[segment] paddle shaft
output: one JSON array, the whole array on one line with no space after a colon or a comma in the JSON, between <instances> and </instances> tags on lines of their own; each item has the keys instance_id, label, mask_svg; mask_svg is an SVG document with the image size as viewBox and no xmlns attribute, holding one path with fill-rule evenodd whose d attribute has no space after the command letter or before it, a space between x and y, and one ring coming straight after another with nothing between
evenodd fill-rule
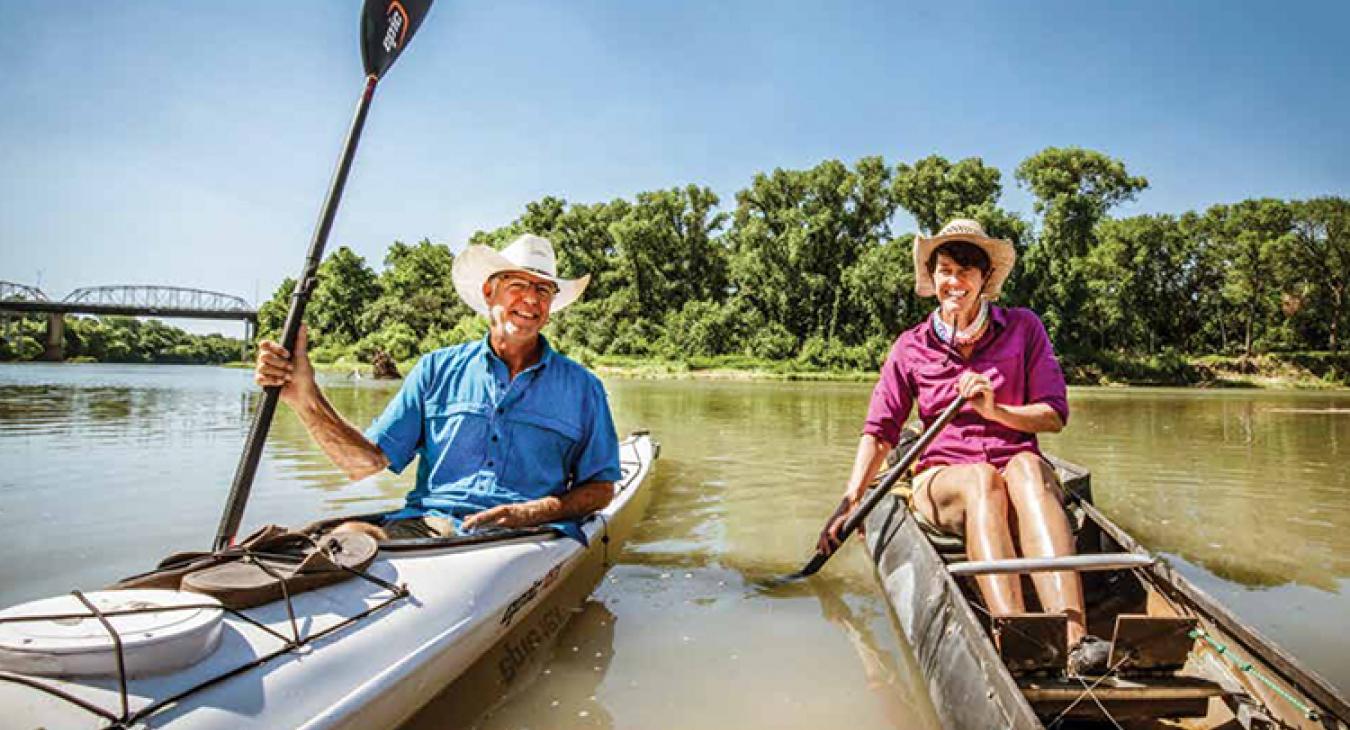
<instances>
[{"instance_id":1,"label":"paddle shaft","mask_svg":"<svg viewBox=\"0 0 1350 730\"><path fill-rule=\"evenodd\" d=\"M860 505L845 522L840 533L839 542L841 546L888 493L901 476L908 471L918 457L941 431L955 416L966 401L964 397L958 396L909 448L898 463L892 468L878 485L868 494ZM811 559L796 575L802 577L814 574L823 566L838 549L828 553L817 552Z\"/></svg>"},{"instance_id":2,"label":"paddle shaft","mask_svg":"<svg viewBox=\"0 0 1350 730\"><path fill-rule=\"evenodd\" d=\"M308 301L318 282L318 269L360 138L378 80L376 76L370 75L360 99L319 218L303 269L294 289L282 336L282 345L289 352L293 352ZM264 395L255 413L233 481L227 503L216 534L214 549L219 550L229 546L236 536L280 395L281 386L269 386L264 389Z\"/></svg>"}]
</instances>

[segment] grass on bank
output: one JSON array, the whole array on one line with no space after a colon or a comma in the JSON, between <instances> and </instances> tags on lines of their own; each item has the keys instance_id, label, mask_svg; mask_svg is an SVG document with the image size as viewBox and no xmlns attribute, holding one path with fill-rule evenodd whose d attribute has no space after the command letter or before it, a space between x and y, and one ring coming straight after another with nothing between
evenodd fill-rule
<instances>
[{"instance_id":1,"label":"grass on bank","mask_svg":"<svg viewBox=\"0 0 1350 730\"><path fill-rule=\"evenodd\" d=\"M1070 385L1123 386L1176 386L1294 389L1330 389L1350 387L1350 353L1307 351L1263 354L1250 357L1218 355L1185 356L1169 352L1152 355L1133 355L1109 352L1060 354L1060 360ZM811 368L794 359L770 360L735 355L678 359L617 355L601 355L582 351L572 357L602 375L655 379L684 379L871 382L877 378L876 370L832 370ZM370 364L349 356L329 362L316 363L316 368L325 374L371 377ZM398 363L399 373L406 375L416 362L414 358ZM236 367L251 367L251 363L239 363Z\"/></svg>"}]
</instances>

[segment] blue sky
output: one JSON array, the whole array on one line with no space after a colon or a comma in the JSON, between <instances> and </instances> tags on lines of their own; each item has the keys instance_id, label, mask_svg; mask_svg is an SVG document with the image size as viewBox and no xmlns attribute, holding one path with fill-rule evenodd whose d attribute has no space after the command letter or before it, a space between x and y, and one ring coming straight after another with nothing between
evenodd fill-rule
<instances>
[{"instance_id":1,"label":"blue sky","mask_svg":"<svg viewBox=\"0 0 1350 730\"><path fill-rule=\"evenodd\" d=\"M390 241L428 238L457 247L474 231L506 224L530 201L550 193L574 202L595 202L692 182L711 186L728 209L755 172L879 154L892 164L938 153L952 160L975 155L1004 171L1004 206L1030 215L1032 203L1011 177L1018 162L1046 146L1085 146L1116 156L1153 185L1120 214L1185 211L1256 196L1301 197L1350 193L1350 55L1342 36L1350 23L1350 3L1083 2L610 2L438 0L414 42L380 86L329 245L349 245L377 268ZM358 2L27 2L0 2L0 279L37 284L55 298L83 285L166 283L263 298L298 270L362 82L357 33Z\"/></svg>"}]
</instances>

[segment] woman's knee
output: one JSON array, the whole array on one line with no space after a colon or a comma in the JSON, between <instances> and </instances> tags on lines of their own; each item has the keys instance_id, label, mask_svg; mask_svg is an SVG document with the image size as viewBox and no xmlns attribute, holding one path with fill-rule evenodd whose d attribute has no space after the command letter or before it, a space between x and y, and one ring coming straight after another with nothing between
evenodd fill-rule
<instances>
[{"instance_id":1,"label":"woman's knee","mask_svg":"<svg viewBox=\"0 0 1350 730\"><path fill-rule=\"evenodd\" d=\"M1020 502L1026 499L1036 499L1047 493L1058 500L1058 486L1053 474L1040 456L1030 452L1024 452L1014 456L1005 469L1007 488L1014 501Z\"/></svg>"},{"instance_id":2,"label":"woman's knee","mask_svg":"<svg viewBox=\"0 0 1350 730\"><path fill-rule=\"evenodd\" d=\"M990 464L984 463L972 466L970 477L967 483L966 495L968 503L1007 500L1007 484L1002 474Z\"/></svg>"}]
</instances>

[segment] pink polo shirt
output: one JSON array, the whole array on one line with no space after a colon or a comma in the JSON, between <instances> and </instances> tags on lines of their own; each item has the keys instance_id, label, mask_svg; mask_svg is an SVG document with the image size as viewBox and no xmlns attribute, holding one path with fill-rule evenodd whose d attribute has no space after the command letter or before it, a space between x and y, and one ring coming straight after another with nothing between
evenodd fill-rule
<instances>
[{"instance_id":1,"label":"pink polo shirt","mask_svg":"<svg viewBox=\"0 0 1350 730\"><path fill-rule=\"evenodd\" d=\"M986 374L993 384L996 402L1010 405L1049 404L1067 424L1069 411L1064 377L1041 320L1029 309L990 307L990 327L977 343L969 361L934 335L929 317L899 336L881 370L880 379L874 389L863 431L894 445L917 397L919 417L927 428L955 398L957 380L966 370ZM988 462L1001 470L1015 454L1028 451L1040 454L1036 437L985 419L967 403L921 455L915 473L931 466Z\"/></svg>"}]
</instances>

